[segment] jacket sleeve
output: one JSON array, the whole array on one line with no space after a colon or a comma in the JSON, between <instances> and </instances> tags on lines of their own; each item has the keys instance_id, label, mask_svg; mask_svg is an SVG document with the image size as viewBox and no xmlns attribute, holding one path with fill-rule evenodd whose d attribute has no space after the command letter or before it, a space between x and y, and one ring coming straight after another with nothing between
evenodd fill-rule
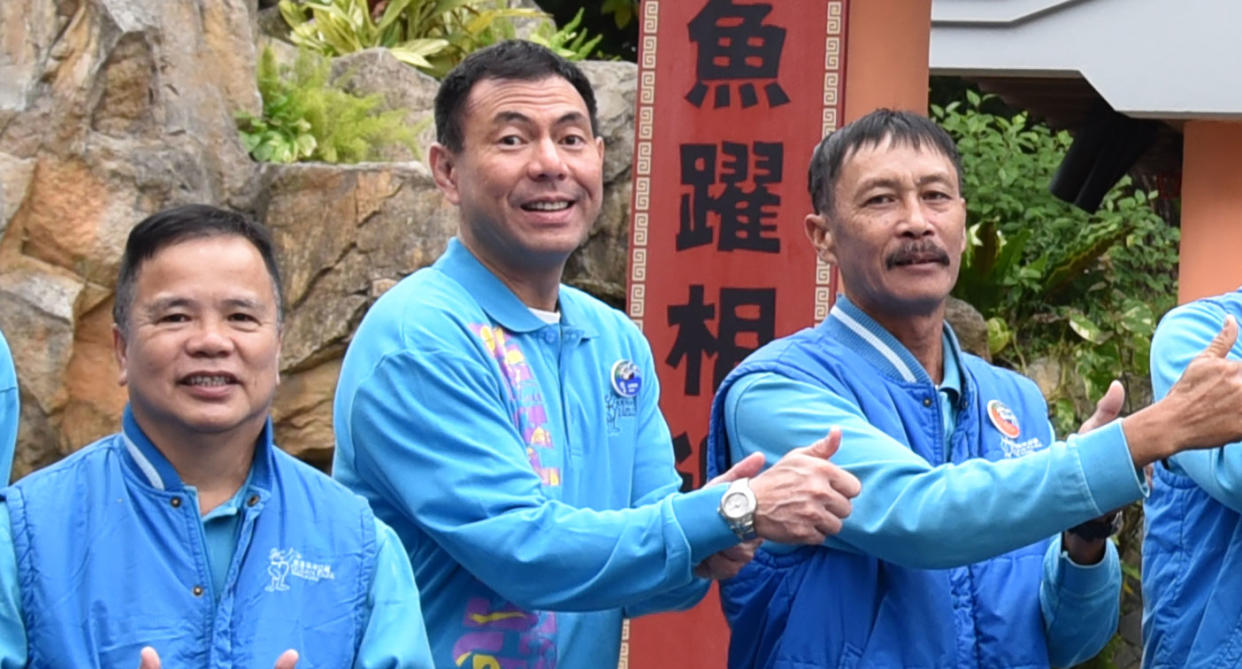
<instances>
[{"instance_id":1,"label":"jacket sleeve","mask_svg":"<svg viewBox=\"0 0 1242 669\"><path fill-rule=\"evenodd\" d=\"M12 464L14 457L20 417L20 400L15 371L10 351L2 333L0 333L0 486L10 483Z\"/></svg>"},{"instance_id":2,"label":"jacket sleeve","mask_svg":"<svg viewBox=\"0 0 1242 669\"><path fill-rule=\"evenodd\" d=\"M831 461L856 475L862 486L840 533L825 540L828 546L870 555L902 566L931 569L965 565L1017 549L1139 498L1143 493L1119 421L1019 458L995 461L978 458L955 464L931 465L905 445L873 427L852 402L828 389L769 373L747 375L730 388L725 405L725 423L734 460L755 451L765 452L769 464L792 449L812 443L837 425L843 430L841 445Z\"/></svg>"},{"instance_id":3,"label":"jacket sleeve","mask_svg":"<svg viewBox=\"0 0 1242 669\"><path fill-rule=\"evenodd\" d=\"M655 504L679 491L682 481L675 467L670 430L658 406L659 382L649 350L644 344L644 356L641 362L645 381L652 384L653 392L644 395L645 400L640 410L638 435L634 462L632 507L640 507ZM694 577L690 582L625 607L623 615L630 618L662 611L686 609L698 603L707 591L711 581ZM687 536L691 551L690 562L692 568L711 554L703 554L703 548L718 545L711 533L721 524L718 518L705 523L692 517L682 519L679 515L678 520ZM700 493L706 496L705 505L712 503L710 493ZM722 491L717 489L716 503Z\"/></svg>"},{"instance_id":4,"label":"jacket sleeve","mask_svg":"<svg viewBox=\"0 0 1242 669\"><path fill-rule=\"evenodd\" d=\"M367 623L354 664L354 669L434 669L426 628L423 618L418 591L407 555L396 533L377 518L375 526L378 547L375 574L368 592L367 603Z\"/></svg>"},{"instance_id":5,"label":"jacket sleeve","mask_svg":"<svg viewBox=\"0 0 1242 669\"><path fill-rule=\"evenodd\" d=\"M1053 666L1068 667L1086 661L1101 651L1116 631L1120 613L1121 568L1117 550L1112 540L1106 542L1105 556L1099 563L1087 566L1077 565L1062 551L1059 533L1050 543L1044 559L1040 593L1041 610L1044 619L1050 662Z\"/></svg>"},{"instance_id":6,"label":"jacket sleeve","mask_svg":"<svg viewBox=\"0 0 1242 669\"><path fill-rule=\"evenodd\" d=\"M1219 305L1195 301L1174 309L1161 322L1152 341L1150 367L1154 399L1158 400L1166 396L1194 357L1204 350L1223 326L1227 314ZM1169 458L1170 468L1175 472L1189 476L1211 497L1236 512L1242 512L1242 451L1235 443L1221 447L1202 450L1184 451ZM1242 359L1238 343L1229 353L1230 359Z\"/></svg>"},{"instance_id":7,"label":"jacket sleeve","mask_svg":"<svg viewBox=\"0 0 1242 669\"><path fill-rule=\"evenodd\" d=\"M659 486L648 495L648 504L616 511L578 508L546 496L528 461L523 440L514 427L504 400L506 392L481 359L443 347L395 352L383 357L357 387L348 407L358 477L364 477L466 569L506 599L528 608L587 611L627 606L692 583L693 553L700 551L709 554L737 542L716 512L719 492L707 491L659 496ZM701 528L708 540L692 549L685 527Z\"/></svg>"},{"instance_id":8,"label":"jacket sleeve","mask_svg":"<svg viewBox=\"0 0 1242 669\"><path fill-rule=\"evenodd\" d=\"M0 497L0 669L17 669L27 666L27 639L21 603L18 567L7 504Z\"/></svg>"}]
</instances>

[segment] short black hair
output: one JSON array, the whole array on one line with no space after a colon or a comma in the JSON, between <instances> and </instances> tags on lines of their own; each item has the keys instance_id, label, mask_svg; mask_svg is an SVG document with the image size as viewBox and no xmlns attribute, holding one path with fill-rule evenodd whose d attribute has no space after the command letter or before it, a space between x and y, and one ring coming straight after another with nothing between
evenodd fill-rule
<instances>
[{"instance_id":1,"label":"short black hair","mask_svg":"<svg viewBox=\"0 0 1242 669\"><path fill-rule=\"evenodd\" d=\"M220 236L236 236L246 239L259 251L272 281L276 302L278 324L283 322L283 292L279 268L276 261L271 237L266 227L242 214L203 204L194 204L167 209L149 216L136 225L129 234L118 274L113 309L113 320L121 332L128 332L130 312L135 296L137 277L143 263L168 246L192 239Z\"/></svg>"},{"instance_id":2,"label":"short black hair","mask_svg":"<svg viewBox=\"0 0 1242 669\"><path fill-rule=\"evenodd\" d=\"M926 144L951 160L956 171L960 190L962 183L962 170L960 156L955 143L945 130L926 117L912 112L879 108L824 137L813 152L808 171L808 189L815 212L822 215L830 212L834 190L846 157L864 146L877 146L886 140L919 149Z\"/></svg>"},{"instance_id":3,"label":"short black hair","mask_svg":"<svg viewBox=\"0 0 1242 669\"><path fill-rule=\"evenodd\" d=\"M464 144L462 110L473 86L480 81L490 79L504 79L524 81L533 81L555 76L565 79L574 87L585 102L589 115L592 133L599 136L596 103L592 87L580 68L543 46L525 40L507 40L474 52L457 65L441 82L434 102L434 115L437 135L436 141L454 153L460 152Z\"/></svg>"}]
</instances>

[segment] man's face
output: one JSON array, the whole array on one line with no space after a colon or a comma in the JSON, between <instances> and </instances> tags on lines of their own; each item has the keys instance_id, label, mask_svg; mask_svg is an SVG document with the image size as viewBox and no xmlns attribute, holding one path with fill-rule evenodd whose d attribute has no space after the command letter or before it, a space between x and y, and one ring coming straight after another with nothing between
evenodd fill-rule
<instances>
[{"instance_id":1,"label":"man's face","mask_svg":"<svg viewBox=\"0 0 1242 669\"><path fill-rule=\"evenodd\" d=\"M830 220L808 216L808 231L822 258L838 266L849 297L858 306L872 315L891 316L928 315L939 309L954 286L965 245L965 205L952 161L926 143L919 149L885 140L875 146L864 146L846 157L833 194Z\"/></svg>"},{"instance_id":2,"label":"man's face","mask_svg":"<svg viewBox=\"0 0 1242 669\"><path fill-rule=\"evenodd\" d=\"M139 267L127 333L114 328L114 348L120 367L120 384L128 386L131 407L138 423L155 444L192 443L204 436L257 438L266 419L277 386L280 346L274 286L259 251L245 238L229 235L186 240L163 248Z\"/></svg>"},{"instance_id":3,"label":"man's face","mask_svg":"<svg viewBox=\"0 0 1242 669\"><path fill-rule=\"evenodd\" d=\"M455 154L437 144L431 150L431 164L438 184L450 201L461 207L461 239L487 266L520 276L526 271L561 267L570 253L584 240L600 209L602 196L603 141L593 136L587 106L574 87L565 79L555 76L533 81L484 79L474 85L462 109L463 149Z\"/></svg>"}]
</instances>

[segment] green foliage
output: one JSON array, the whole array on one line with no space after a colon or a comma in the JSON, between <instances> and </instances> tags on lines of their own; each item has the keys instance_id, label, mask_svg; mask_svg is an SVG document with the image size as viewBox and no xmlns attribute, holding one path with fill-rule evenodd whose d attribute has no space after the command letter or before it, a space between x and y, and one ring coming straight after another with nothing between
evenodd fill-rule
<instances>
[{"instance_id":1,"label":"green foliage","mask_svg":"<svg viewBox=\"0 0 1242 669\"><path fill-rule=\"evenodd\" d=\"M638 0L603 0L600 10L601 14L612 15L616 28L623 29L627 27L637 14L638 8Z\"/></svg>"},{"instance_id":2,"label":"green foliage","mask_svg":"<svg viewBox=\"0 0 1242 669\"><path fill-rule=\"evenodd\" d=\"M580 8L574 17L559 29L555 29L551 23L547 22L541 23L530 36L531 41L541 44L569 60L584 60L592 54L603 37L601 34L589 39L585 30L579 30L585 9Z\"/></svg>"},{"instance_id":3,"label":"green foliage","mask_svg":"<svg viewBox=\"0 0 1242 669\"><path fill-rule=\"evenodd\" d=\"M632 62L636 61L639 36L639 0L602 0L592 3L579 0L539 0L539 7L553 16L558 25L565 24L581 13L582 19L581 27L593 35L602 36L592 57L598 59L624 59Z\"/></svg>"},{"instance_id":4,"label":"green foliage","mask_svg":"<svg viewBox=\"0 0 1242 669\"><path fill-rule=\"evenodd\" d=\"M1059 434L1074 432L1113 379L1122 379L1131 397L1146 398L1149 343L1156 322L1175 302L1178 231L1164 222L1150 206L1155 193L1134 188L1128 176L1107 194L1099 210L1092 215L1056 199L1046 188L1073 138L1032 122L1026 114L1001 115L983 110L991 98L967 89L964 101L932 106L932 115L956 140L963 160L963 192L968 204L969 242L955 294L975 306L989 320L989 345L995 358L1024 372L1036 360L1059 362L1060 385L1048 399Z\"/></svg>"},{"instance_id":5,"label":"green foliage","mask_svg":"<svg viewBox=\"0 0 1242 669\"><path fill-rule=\"evenodd\" d=\"M382 99L378 94L362 97L344 91L331 80L331 65L328 59L302 49L293 66L280 66L269 47L262 54L257 67L258 86L263 102L263 113L260 118L241 112L236 117L243 144L257 161L289 163L306 159L334 163L350 163L377 158L384 147L394 144L404 145L417 154L416 129L405 124L403 110L375 111Z\"/></svg>"},{"instance_id":6,"label":"green foliage","mask_svg":"<svg viewBox=\"0 0 1242 669\"><path fill-rule=\"evenodd\" d=\"M590 39L575 24L558 30L537 10L510 8L501 0L389 0L377 3L369 0L281 0L279 5L282 16L291 29L291 40L297 45L328 56L336 56L376 47L388 48L396 58L433 77L441 78L471 52L516 35L513 18L544 19L535 29L530 39L552 47L569 59L584 59L598 44L599 38Z\"/></svg>"}]
</instances>

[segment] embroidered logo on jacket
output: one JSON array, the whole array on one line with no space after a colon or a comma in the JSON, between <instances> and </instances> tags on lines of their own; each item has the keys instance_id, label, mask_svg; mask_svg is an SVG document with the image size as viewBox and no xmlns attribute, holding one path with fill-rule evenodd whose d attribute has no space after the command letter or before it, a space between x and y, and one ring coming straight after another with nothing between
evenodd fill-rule
<instances>
[{"instance_id":1,"label":"embroidered logo on jacket","mask_svg":"<svg viewBox=\"0 0 1242 669\"><path fill-rule=\"evenodd\" d=\"M304 580L315 582L322 580L334 580L334 575L329 565L314 563L303 559L302 555L295 549L289 548L282 550L274 548L269 551L269 560L268 573L272 580L265 590L269 592L290 590L287 581L290 576Z\"/></svg>"},{"instance_id":2,"label":"embroidered logo on jacket","mask_svg":"<svg viewBox=\"0 0 1242 669\"><path fill-rule=\"evenodd\" d=\"M999 400L993 399L988 402L987 407L987 413L991 422L1001 434L1010 439L1016 439L1019 435L1021 431L1016 417L1012 410Z\"/></svg>"}]
</instances>

